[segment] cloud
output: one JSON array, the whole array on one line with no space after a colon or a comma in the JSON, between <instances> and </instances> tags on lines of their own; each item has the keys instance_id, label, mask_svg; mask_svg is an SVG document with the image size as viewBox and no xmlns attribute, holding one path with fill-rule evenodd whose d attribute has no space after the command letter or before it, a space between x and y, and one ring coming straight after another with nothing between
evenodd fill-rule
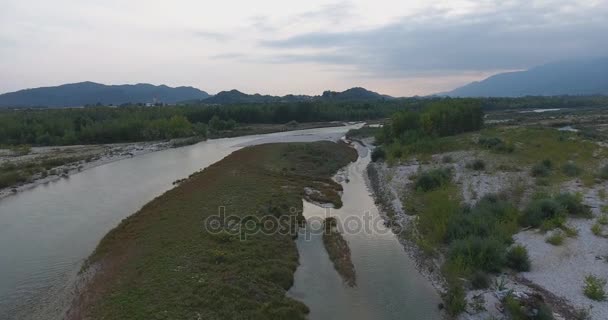
<instances>
[{"instance_id":1,"label":"cloud","mask_svg":"<svg viewBox=\"0 0 608 320\"><path fill-rule=\"evenodd\" d=\"M199 37L201 38L208 39L221 42L227 41L232 39L232 36L226 33L214 32L206 31L202 31L198 30L200 31L194 31L193 33L195 37Z\"/></svg>"},{"instance_id":2,"label":"cloud","mask_svg":"<svg viewBox=\"0 0 608 320\"><path fill-rule=\"evenodd\" d=\"M395 22L378 27L365 30L336 32L328 31L299 34L281 39L262 40L259 45L276 52L273 58L265 60L277 63L315 62L313 63L349 65L369 75L401 77L405 75L441 73L445 74L470 71L521 69L555 60L586 56L608 54L608 42L604 40L608 27L608 3L601 1L574 4L570 1L535 2L517 0L497 3L486 1L476 10L459 14L439 9L431 9L425 12L404 17Z\"/></svg>"}]
</instances>

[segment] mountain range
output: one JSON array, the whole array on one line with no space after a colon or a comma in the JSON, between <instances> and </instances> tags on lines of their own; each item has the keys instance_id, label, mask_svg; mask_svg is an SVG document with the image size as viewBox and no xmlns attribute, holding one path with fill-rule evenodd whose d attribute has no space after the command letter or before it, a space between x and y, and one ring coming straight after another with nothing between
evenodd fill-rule
<instances>
[{"instance_id":1,"label":"mountain range","mask_svg":"<svg viewBox=\"0 0 608 320\"><path fill-rule=\"evenodd\" d=\"M121 85L107 85L91 82L82 82L80 83L68 84L52 87L44 87L31 89L27 89L0 95L0 106L9 107L31 107L35 106L54 107L60 107L81 106L100 103L106 105L116 105L131 102L135 103L140 102L152 102L156 101L170 103L174 103L185 100L194 99L203 99L209 97L208 93L192 87L180 87L172 88L164 85L156 86L149 84Z\"/></svg>"},{"instance_id":2,"label":"mountain range","mask_svg":"<svg viewBox=\"0 0 608 320\"><path fill-rule=\"evenodd\" d=\"M608 95L608 57L597 58L563 61L543 65L523 71L501 73L478 82L473 82L464 86L438 95L443 95L455 97L507 97L532 96L579 95L592 95L597 94Z\"/></svg>"},{"instance_id":3,"label":"mountain range","mask_svg":"<svg viewBox=\"0 0 608 320\"><path fill-rule=\"evenodd\" d=\"M358 87L349 89L342 92L326 91L320 96L294 95L277 96L254 94L246 94L236 90L224 91L212 96L204 91L191 87L182 87L172 88L164 85L156 86L149 84L123 85L107 85L91 82L80 82L82 83L67 84L54 87L46 87L22 90L0 95L0 107L72 107L98 104L109 105L118 105L126 103L150 103L154 102L171 103L231 104L248 103L264 103L310 101L316 100L331 101L368 101L392 99L392 97L384 95Z\"/></svg>"},{"instance_id":4,"label":"mountain range","mask_svg":"<svg viewBox=\"0 0 608 320\"><path fill-rule=\"evenodd\" d=\"M169 87L165 85L156 86L149 84L121 85L107 85L91 82L82 82L51 87L27 89L0 95L0 107L72 107L97 104L116 105L127 103L146 103L159 102L172 104L186 102L191 103L216 104L263 103L312 101L373 101L395 99L360 87L351 88L342 92L326 91L319 96L295 95L276 96L244 93L237 90L222 91L215 95L210 95L204 91L191 87ZM556 62L532 68L528 70L496 74L482 81L474 82L448 92L436 94L440 96L463 97L508 97L531 96L576 95L608 95L608 57Z\"/></svg>"}]
</instances>

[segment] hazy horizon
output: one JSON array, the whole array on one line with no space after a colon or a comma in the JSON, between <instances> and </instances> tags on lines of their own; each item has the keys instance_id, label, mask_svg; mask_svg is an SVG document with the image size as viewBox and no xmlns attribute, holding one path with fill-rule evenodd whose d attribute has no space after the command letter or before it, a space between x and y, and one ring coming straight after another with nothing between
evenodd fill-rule
<instances>
[{"instance_id":1,"label":"hazy horizon","mask_svg":"<svg viewBox=\"0 0 608 320\"><path fill-rule=\"evenodd\" d=\"M608 26L608 2L598 0L582 1L490 1L369 1L365 0L337 1L312 0L305 3L291 3L267 0L254 2L240 1L205 2L186 0L168 2L136 0L127 2L112 0L102 4L89 1L61 0L52 2L28 0L6 0L0 13L0 93L30 88L86 81L108 84L152 83L173 86L192 86L213 94L224 90L237 89L243 92L277 95L294 94L320 95L324 90L340 91L353 87L360 87L395 96L425 95L445 91L505 71L520 70L555 61L608 54L608 44L603 38Z\"/></svg>"}]
</instances>

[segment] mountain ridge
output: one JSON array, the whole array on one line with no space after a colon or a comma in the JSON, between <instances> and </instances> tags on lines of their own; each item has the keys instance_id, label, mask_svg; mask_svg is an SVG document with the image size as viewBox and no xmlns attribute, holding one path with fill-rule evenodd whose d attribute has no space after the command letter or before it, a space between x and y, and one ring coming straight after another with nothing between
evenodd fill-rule
<instances>
[{"instance_id":1,"label":"mountain ridge","mask_svg":"<svg viewBox=\"0 0 608 320\"><path fill-rule=\"evenodd\" d=\"M316 96L288 94L283 96L263 95L258 93L252 94L247 94L235 89L220 92L215 95L210 95L206 92L193 87L171 87L164 85L153 85L144 83L121 85L107 85L89 81L53 86L25 89L0 95L0 107L77 107L96 104L100 103L104 105L118 105L126 103L147 103L158 102L163 103L214 104L269 103L315 101L371 101L395 99L387 95L383 95L360 87L351 88L341 92L327 90L320 95Z\"/></svg>"},{"instance_id":2,"label":"mountain ridge","mask_svg":"<svg viewBox=\"0 0 608 320\"><path fill-rule=\"evenodd\" d=\"M153 102L174 103L186 100L208 98L209 94L204 91L191 87L182 86L178 87L171 87L164 85L154 85L145 83L116 85L109 85L88 81L54 86L32 88L6 93L0 95L0 107L74 107L100 103L105 105L112 104L116 105L126 103L149 103Z\"/></svg>"},{"instance_id":3,"label":"mountain ridge","mask_svg":"<svg viewBox=\"0 0 608 320\"><path fill-rule=\"evenodd\" d=\"M608 94L608 57L601 57L597 58L560 61L538 66L522 71L515 71L496 74L480 81L476 81L450 91L438 94L455 97L510 97L533 96L580 95Z\"/></svg>"}]
</instances>

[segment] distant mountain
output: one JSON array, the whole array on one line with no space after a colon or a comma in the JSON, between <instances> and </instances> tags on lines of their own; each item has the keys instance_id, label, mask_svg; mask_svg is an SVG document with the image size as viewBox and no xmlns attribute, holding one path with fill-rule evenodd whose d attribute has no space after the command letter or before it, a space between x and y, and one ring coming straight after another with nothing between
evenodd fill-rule
<instances>
[{"instance_id":1,"label":"distant mountain","mask_svg":"<svg viewBox=\"0 0 608 320\"><path fill-rule=\"evenodd\" d=\"M174 103L186 100L203 99L210 97L207 93L192 87L178 87L174 88L163 85L157 86L149 84L121 85L107 85L91 82L82 82L80 83L68 84L52 87L44 87L32 89L27 89L0 95L0 107L31 107L35 106L56 107L84 106L82 105L101 103L105 105L111 104L134 103L144 103L153 102Z\"/></svg>"},{"instance_id":2,"label":"distant mountain","mask_svg":"<svg viewBox=\"0 0 608 320\"><path fill-rule=\"evenodd\" d=\"M480 82L474 82L446 93L441 94L456 97L514 97L532 95L546 96L557 95L577 95L608 94L608 57L591 59L563 61L535 67L525 71L503 73L492 76Z\"/></svg>"},{"instance_id":3,"label":"distant mountain","mask_svg":"<svg viewBox=\"0 0 608 320\"><path fill-rule=\"evenodd\" d=\"M331 100L346 101L352 101L375 100L392 99L392 97L386 95L382 95L378 93L359 87L355 87L344 91L343 92L325 91L321 97L321 99Z\"/></svg>"},{"instance_id":4,"label":"distant mountain","mask_svg":"<svg viewBox=\"0 0 608 320\"><path fill-rule=\"evenodd\" d=\"M277 96L254 94L253 95L243 93L237 90L223 91L212 97L200 101L201 103L210 104L227 104L250 103L264 103L287 102L310 101L321 101L325 100L332 101L366 101L392 99L390 96L382 95L372 91L357 87L358 88L352 88L342 92L326 91L320 96L295 95Z\"/></svg>"}]
</instances>

